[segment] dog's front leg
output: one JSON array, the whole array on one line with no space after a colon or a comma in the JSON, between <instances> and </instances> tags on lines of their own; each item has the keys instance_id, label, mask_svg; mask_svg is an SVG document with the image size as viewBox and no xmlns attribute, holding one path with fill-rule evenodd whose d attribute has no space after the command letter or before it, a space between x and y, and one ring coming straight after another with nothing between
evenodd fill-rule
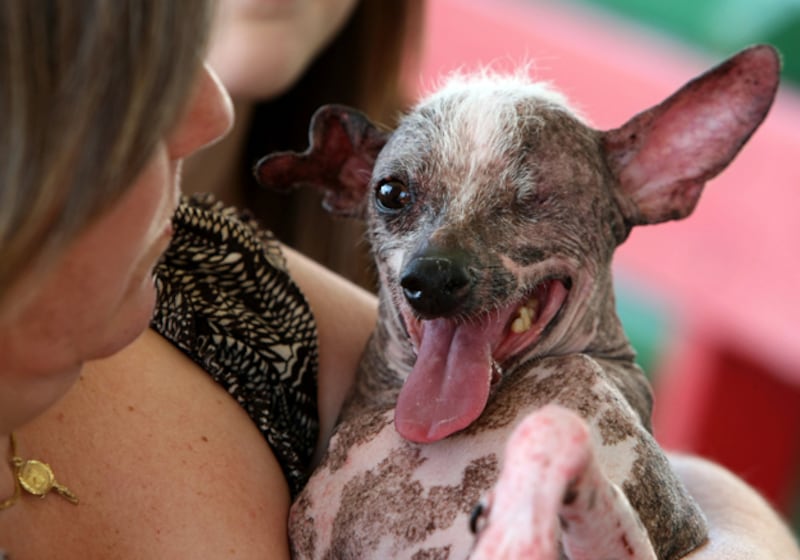
<instances>
[{"instance_id":1,"label":"dog's front leg","mask_svg":"<svg viewBox=\"0 0 800 560\"><path fill-rule=\"evenodd\" d=\"M560 548L570 560L622 559L641 560L655 560L656 556L645 529L623 493L603 473L596 458L587 425L577 414L557 405L549 405L525 418L515 430L508 442L501 475L487 503L475 519L478 541L471 559L502 559L557 560Z\"/></svg>"}]
</instances>

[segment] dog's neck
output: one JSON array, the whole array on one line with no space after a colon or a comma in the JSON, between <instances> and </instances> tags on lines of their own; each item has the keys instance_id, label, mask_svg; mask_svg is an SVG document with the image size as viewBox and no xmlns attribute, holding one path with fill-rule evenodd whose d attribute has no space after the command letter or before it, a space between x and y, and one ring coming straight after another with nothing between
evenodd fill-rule
<instances>
[{"instance_id":1,"label":"dog's neck","mask_svg":"<svg viewBox=\"0 0 800 560\"><path fill-rule=\"evenodd\" d=\"M606 268L604 273L595 279L591 294L581 310L576 313L575 321L570 325L566 325L565 331L574 333L573 338L564 340L563 344L569 352L583 353L597 359L611 360L623 364L627 363L634 364L635 352L626 335L616 311L616 302L610 269Z\"/></svg>"}]
</instances>

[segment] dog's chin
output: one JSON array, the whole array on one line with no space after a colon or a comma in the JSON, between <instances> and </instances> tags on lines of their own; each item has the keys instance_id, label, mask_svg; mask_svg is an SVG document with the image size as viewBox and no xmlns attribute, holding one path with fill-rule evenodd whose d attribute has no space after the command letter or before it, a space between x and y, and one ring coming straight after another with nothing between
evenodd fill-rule
<instances>
[{"instance_id":1,"label":"dog's chin","mask_svg":"<svg viewBox=\"0 0 800 560\"><path fill-rule=\"evenodd\" d=\"M496 383L502 376L502 371L524 358L534 355L536 346L540 343L566 302L571 286L571 279L563 277L546 279L537 283L521 298L503 307L465 318L456 316L451 321L486 325L485 333L495 339L489 341L494 365L492 383ZM418 350L424 331L426 321L415 314L406 304L401 311L410 338L414 347Z\"/></svg>"}]
</instances>

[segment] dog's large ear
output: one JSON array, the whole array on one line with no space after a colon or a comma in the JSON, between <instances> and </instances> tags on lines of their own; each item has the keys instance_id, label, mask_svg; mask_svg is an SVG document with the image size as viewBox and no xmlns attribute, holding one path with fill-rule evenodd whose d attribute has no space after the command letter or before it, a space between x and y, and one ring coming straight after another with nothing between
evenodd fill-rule
<instances>
[{"instance_id":1,"label":"dog's large ear","mask_svg":"<svg viewBox=\"0 0 800 560\"><path fill-rule=\"evenodd\" d=\"M312 117L309 133L309 148L302 153L290 152L281 152L268 155L259 160L255 167L255 175L261 185L278 190L285 190L306 186L314 187L325 194L323 202L326 209L335 214L353 217L362 217L367 188L376 158L390 135L376 126L362 113L354 109L339 105L326 105L319 108Z\"/></svg>"},{"instance_id":2,"label":"dog's large ear","mask_svg":"<svg viewBox=\"0 0 800 560\"><path fill-rule=\"evenodd\" d=\"M654 223L685 217L693 211L705 183L725 168L764 119L773 101L779 80L780 58L771 46L761 45L746 49L693 80L660 104L636 116L620 128L603 133L603 143L609 167L619 182L618 201L630 225Z\"/></svg>"}]
</instances>

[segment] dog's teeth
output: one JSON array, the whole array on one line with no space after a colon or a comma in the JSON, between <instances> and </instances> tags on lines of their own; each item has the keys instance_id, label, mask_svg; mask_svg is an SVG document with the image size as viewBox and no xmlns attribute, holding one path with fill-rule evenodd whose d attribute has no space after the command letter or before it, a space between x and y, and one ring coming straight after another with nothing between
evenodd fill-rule
<instances>
[{"instance_id":1,"label":"dog's teeth","mask_svg":"<svg viewBox=\"0 0 800 560\"><path fill-rule=\"evenodd\" d=\"M511 329L514 333L519 334L528 331L532 324L532 313L530 309L524 306L519 309L517 316L512 323Z\"/></svg>"},{"instance_id":2,"label":"dog's teeth","mask_svg":"<svg viewBox=\"0 0 800 560\"><path fill-rule=\"evenodd\" d=\"M517 310L517 316L511 324L511 331L516 334L520 334L528 331L531 327L534 319L538 311L539 301L535 296L531 296L531 298Z\"/></svg>"},{"instance_id":3,"label":"dog's teeth","mask_svg":"<svg viewBox=\"0 0 800 560\"><path fill-rule=\"evenodd\" d=\"M531 327L529 322L526 327L525 322L522 317L518 317L511 323L511 328L512 332L516 334L520 334L527 331Z\"/></svg>"},{"instance_id":4,"label":"dog's teeth","mask_svg":"<svg viewBox=\"0 0 800 560\"><path fill-rule=\"evenodd\" d=\"M502 368L498 362L492 359L491 363L492 367L492 382L496 382L503 376L503 372Z\"/></svg>"}]
</instances>

